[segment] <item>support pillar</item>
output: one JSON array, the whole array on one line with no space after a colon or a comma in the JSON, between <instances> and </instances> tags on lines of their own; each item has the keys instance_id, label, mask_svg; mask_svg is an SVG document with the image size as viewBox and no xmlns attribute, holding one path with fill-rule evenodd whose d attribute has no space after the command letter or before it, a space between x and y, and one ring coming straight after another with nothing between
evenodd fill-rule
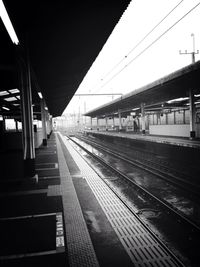
<instances>
[{"instance_id":1,"label":"support pillar","mask_svg":"<svg viewBox=\"0 0 200 267\"><path fill-rule=\"evenodd\" d=\"M47 131L47 139L51 138L50 137L50 131L51 133L50 126L50 116L48 112L46 110L46 117Z\"/></svg>"},{"instance_id":2,"label":"support pillar","mask_svg":"<svg viewBox=\"0 0 200 267\"><path fill-rule=\"evenodd\" d=\"M106 131L108 131L108 117L105 117L106 127Z\"/></svg>"},{"instance_id":3,"label":"support pillar","mask_svg":"<svg viewBox=\"0 0 200 267\"><path fill-rule=\"evenodd\" d=\"M19 131L18 126L18 122L15 118L15 127L17 133Z\"/></svg>"},{"instance_id":4,"label":"support pillar","mask_svg":"<svg viewBox=\"0 0 200 267\"><path fill-rule=\"evenodd\" d=\"M46 146L47 146L47 130L46 121L46 117L45 102L43 98L42 97L40 104L41 108L41 112L42 126L43 141L43 145Z\"/></svg>"},{"instance_id":5,"label":"support pillar","mask_svg":"<svg viewBox=\"0 0 200 267\"><path fill-rule=\"evenodd\" d=\"M3 117L3 130L5 133L6 129L6 124L5 117Z\"/></svg>"},{"instance_id":6,"label":"support pillar","mask_svg":"<svg viewBox=\"0 0 200 267\"><path fill-rule=\"evenodd\" d=\"M174 117L173 115L174 119L174 124L176 124L176 111L174 111L173 113Z\"/></svg>"},{"instance_id":7,"label":"support pillar","mask_svg":"<svg viewBox=\"0 0 200 267\"><path fill-rule=\"evenodd\" d=\"M183 111L183 124L186 124L186 119L185 116L186 118L185 113L185 108Z\"/></svg>"},{"instance_id":8,"label":"support pillar","mask_svg":"<svg viewBox=\"0 0 200 267\"><path fill-rule=\"evenodd\" d=\"M97 131L99 131L99 117L97 117Z\"/></svg>"},{"instance_id":9,"label":"support pillar","mask_svg":"<svg viewBox=\"0 0 200 267\"><path fill-rule=\"evenodd\" d=\"M145 104L143 102L141 105L141 118L142 130L142 134L145 134L145 129L146 131L145 126L145 109L144 108Z\"/></svg>"},{"instance_id":10,"label":"support pillar","mask_svg":"<svg viewBox=\"0 0 200 267\"><path fill-rule=\"evenodd\" d=\"M91 129L92 131L92 117L90 117L90 121Z\"/></svg>"},{"instance_id":11,"label":"support pillar","mask_svg":"<svg viewBox=\"0 0 200 267\"><path fill-rule=\"evenodd\" d=\"M115 128L115 124L114 115L113 118L113 128Z\"/></svg>"},{"instance_id":12,"label":"support pillar","mask_svg":"<svg viewBox=\"0 0 200 267\"><path fill-rule=\"evenodd\" d=\"M121 111L119 109L118 113L119 119L119 131L123 130L122 129L122 125L121 116Z\"/></svg>"},{"instance_id":13,"label":"support pillar","mask_svg":"<svg viewBox=\"0 0 200 267\"><path fill-rule=\"evenodd\" d=\"M190 138L194 138L196 137L195 128L195 113L194 98L193 90L191 88L189 91L189 100L190 116Z\"/></svg>"},{"instance_id":14,"label":"support pillar","mask_svg":"<svg viewBox=\"0 0 200 267\"><path fill-rule=\"evenodd\" d=\"M53 129L53 121L52 116L51 114L49 119L50 127L50 135L52 133Z\"/></svg>"},{"instance_id":15,"label":"support pillar","mask_svg":"<svg viewBox=\"0 0 200 267\"><path fill-rule=\"evenodd\" d=\"M4 140L2 139L4 139L5 125L5 121L4 116L2 120L0 120L0 148L3 149L4 147Z\"/></svg>"},{"instance_id":16,"label":"support pillar","mask_svg":"<svg viewBox=\"0 0 200 267\"><path fill-rule=\"evenodd\" d=\"M21 103L22 121L22 128L23 144L23 148L24 170L24 176L27 177L33 177L36 175L35 166L35 147L34 142L33 121L32 99L31 89L31 85L30 68L28 60L28 56L25 63L22 58L19 58L20 80Z\"/></svg>"},{"instance_id":17,"label":"support pillar","mask_svg":"<svg viewBox=\"0 0 200 267\"><path fill-rule=\"evenodd\" d=\"M166 118L166 126L168 123L168 113L165 114Z\"/></svg>"}]
</instances>

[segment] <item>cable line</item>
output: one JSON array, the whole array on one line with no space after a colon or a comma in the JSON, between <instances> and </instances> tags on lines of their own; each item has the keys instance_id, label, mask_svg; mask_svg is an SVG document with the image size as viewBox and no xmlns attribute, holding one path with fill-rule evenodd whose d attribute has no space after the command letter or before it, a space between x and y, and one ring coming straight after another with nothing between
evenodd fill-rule
<instances>
[{"instance_id":1,"label":"cable line","mask_svg":"<svg viewBox=\"0 0 200 267\"><path fill-rule=\"evenodd\" d=\"M109 79L105 84L100 87L101 88L102 88L111 81L117 76L127 67L140 56L154 44L162 37L168 32L175 26L183 19L189 14L196 8L200 5L200 2L197 4L185 14L177 21L165 31L157 38L144 49L136 56L130 61L120 70Z\"/></svg>"},{"instance_id":2,"label":"cable line","mask_svg":"<svg viewBox=\"0 0 200 267\"><path fill-rule=\"evenodd\" d=\"M168 16L185 0L181 0L171 11L170 9L170 12L165 15L164 18L160 19L162 20L158 22L144 37L129 51L115 66L103 77L103 79L105 78L125 60L139 45L154 31Z\"/></svg>"}]
</instances>

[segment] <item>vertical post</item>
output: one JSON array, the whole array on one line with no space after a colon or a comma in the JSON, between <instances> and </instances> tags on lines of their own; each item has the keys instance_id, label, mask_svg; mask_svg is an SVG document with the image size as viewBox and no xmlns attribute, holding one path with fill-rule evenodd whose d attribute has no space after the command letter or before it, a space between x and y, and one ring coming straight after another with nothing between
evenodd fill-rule
<instances>
[{"instance_id":1,"label":"vertical post","mask_svg":"<svg viewBox=\"0 0 200 267\"><path fill-rule=\"evenodd\" d=\"M144 108L145 104L143 102L141 105L141 118L142 130L142 134L145 134L145 112Z\"/></svg>"},{"instance_id":2,"label":"vertical post","mask_svg":"<svg viewBox=\"0 0 200 267\"><path fill-rule=\"evenodd\" d=\"M86 112L86 102L84 100L84 115ZM84 121L86 127L86 116L84 116Z\"/></svg>"},{"instance_id":3,"label":"vertical post","mask_svg":"<svg viewBox=\"0 0 200 267\"><path fill-rule=\"evenodd\" d=\"M18 126L18 122L16 118L15 121L15 128L17 133L19 131Z\"/></svg>"},{"instance_id":4,"label":"vertical post","mask_svg":"<svg viewBox=\"0 0 200 267\"><path fill-rule=\"evenodd\" d=\"M185 108L183 111L183 124L186 124L185 112Z\"/></svg>"},{"instance_id":5,"label":"vertical post","mask_svg":"<svg viewBox=\"0 0 200 267\"><path fill-rule=\"evenodd\" d=\"M160 113L157 113L158 121L158 125L162 124L161 123L161 117Z\"/></svg>"},{"instance_id":6,"label":"vertical post","mask_svg":"<svg viewBox=\"0 0 200 267\"><path fill-rule=\"evenodd\" d=\"M115 127L115 123L114 114L113 117L113 129Z\"/></svg>"},{"instance_id":7,"label":"vertical post","mask_svg":"<svg viewBox=\"0 0 200 267\"><path fill-rule=\"evenodd\" d=\"M6 124L5 117L3 117L3 132L7 131L6 130Z\"/></svg>"},{"instance_id":8,"label":"vertical post","mask_svg":"<svg viewBox=\"0 0 200 267\"><path fill-rule=\"evenodd\" d=\"M92 117L90 117L90 121L91 129L92 131Z\"/></svg>"},{"instance_id":9,"label":"vertical post","mask_svg":"<svg viewBox=\"0 0 200 267\"><path fill-rule=\"evenodd\" d=\"M190 138L195 138L196 135L195 130L195 113L194 98L193 89L189 89L189 99L190 115ZM181 51L178 52L181 54L191 54L192 58L192 64L196 63L195 62L195 54L199 54L199 50L195 51L195 36L192 32L191 36L193 39L193 51L191 53L187 53L187 50L185 53L181 53Z\"/></svg>"},{"instance_id":10,"label":"vertical post","mask_svg":"<svg viewBox=\"0 0 200 267\"><path fill-rule=\"evenodd\" d=\"M108 117L105 117L106 127L106 131L108 131Z\"/></svg>"},{"instance_id":11,"label":"vertical post","mask_svg":"<svg viewBox=\"0 0 200 267\"><path fill-rule=\"evenodd\" d=\"M118 113L119 119L119 131L123 130L122 129L122 125L121 116L121 111L119 109Z\"/></svg>"},{"instance_id":12,"label":"vertical post","mask_svg":"<svg viewBox=\"0 0 200 267\"><path fill-rule=\"evenodd\" d=\"M49 118L50 130L50 135L52 133L53 129L52 115L51 114Z\"/></svg>"},{"instance_id":13,"label":"vertical post","mask_svg":"<svg viewBox=\"0 0 200 267\"><path fill-rule=\"evenodd\" d=\"M48 112L46 110L46 117L47 131L47 139L51 138L50 137L50 116Z\"/></svg>"},{"instance_id":14,"label":"vertical post","mask_svg":"<svg viewBox=\"0 0 200 267\"><path fill-rule=\"evenodd\" d=\"M193 39L193 50L191 54L192 56L192 64L196 63L195 62L195 53L196 55L195 50L195 37L193 33L192 32L191 36ZM198 53L198 52L197 51L197 53Z\"/></svg>"},{"instance_id":15,"label":"vertical post","mask_svg":"<svg viewBox=\"0 0 200 267\"><path fill-rule=\"evenodd\" d=\"M43 97L40 101L41 113L42 125L43 141L43 145L46 146L47 146L47 135L46 122L46 118L45 103Z\"/></svg>"},{"instance_id":16,"label":"vertical post","mask_svg":"<svg viewBox=\"0 0 200 267\"><path fill-rule=\"evenodd\" d=\"M176 111L174 111L173 113L174 117L173 115L174 119L174 124L176 124Z\"/></svg>"},{"instance_id":17,"label":"vertical post","mask_svg":"<svg viewBox=\"0 0 200 267\"><path fill-rule=\"evenodd\" d=\"M190 138L195 138L195 113L194 98L194 94L192 89L189 89L189 99L190 115ZM192 60L192 64L196 63L195 62L195 38L194 34L191 34L191 35L193 39L193 45Z\"/></svg>"},{"instance_id":18,"label":"vertical post","mask_svg":"<svg viewBox=\"0 0 200 267\"><path fill-rule=\"evenodd\" d=\"M190 138L195 138L196 135L195 130L195 113L194 98L193 90L191 88L189 91L189 101L190 117Z\"/></svg>"},{"instance_id":19,"label":"vertical post","mask_svg":"<svg viewBox=\"0 0 200 267\"><path fill-rule=\"evenodd\" d=\"M32 99L31 88L31 79L30 72L29 59L27 54L26 53L26 58L25 62L24 59L18 54L19 71L20 77L21 108L22 114L22 128L23 144L23 148L24 170L24 176L27 177L31 177L35 176L36 172L35 171L35 147L34 142L33 121Z\"/></svg>"},{"instance_id":20,"label":"vertical post","mask_svg":"<svg viewBox=\"0 0 200 267\"><path fill-rule=\"evenodd\" d=\"M97 132L99 129L99 117L97 117Z\"/></svg>"},{"instance_id":21,"label":"vertical post","mask_svg":"<svg viewBox=\"0 0 200 267\"><path fill-rule=\"evenodd\" d=\"M5 129L5 121L4 116L2 120L0 120L0 148L4 149L4 140L3 140Z\"/></svg>"},{"instance_id":22,"label":"vertical post","mask_svg":"<svg viewBox=\"0 0 200 267\"><path fill-rule=\"evenodd\" d=\"M166 126L168 123L168 113L164 114L166 115Z\"/></svg>"}]
</instances>

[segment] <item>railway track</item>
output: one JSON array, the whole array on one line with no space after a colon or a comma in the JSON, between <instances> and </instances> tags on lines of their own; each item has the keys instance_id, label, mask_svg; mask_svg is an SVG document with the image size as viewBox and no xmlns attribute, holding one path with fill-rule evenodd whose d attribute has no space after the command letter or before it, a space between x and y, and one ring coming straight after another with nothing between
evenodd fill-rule
<instances>
[{"instance_id":1,"label":"railway track","mask_svg":"<svg viewBox=\"0 0 200 267\"><path fill-rule=\"evenodd\" d=\"M148 172L153 174L182 189L186 192L189 193L191 198L192 198L196 197L194 201L200 202L200 187L197 183L193 183L189 181L193 179L186 173L181 172L181 170L176 170L170 166L169 167L169 163L165 161L151 156L147 156L145 153L137 152L134 153L134 159L132 156L131 158L121 151L119 152L115 150L109 148L101 145L95 141L95 142L88 138L78 136L77 138L87 143L92 145L97 148L105 151L111 155L112 155L119 158L120 160L124 160L129 163Z\"/></svg>"},{"instance_id":2,"label":"railway track","mask_svg":"<svg viewBox=\"0 0 200 267\"><path fill-rule=\"evenodd\" d=\"M179 231L178 237L174 239L179 239L180 235L183 244L179 244L183 249L183 253L187 255L188 259L192 261L196 261L196 257L199 255L196 251L200 244L200 226L196 223L180 213L167 203L144 188L136 183L124 173L114 167L105 160L89 151L82 145L76 141L70 138L73 142L75 144L83 150L106 168L107 168L118 177L119 177L127 183L133 188L132 192L136 193L136 194L141 196L141 198L145 199L145 203L148 203L152 210L155 209L160 213L164 214L163 217L167 218L171 221L170 223L171 227ZM139 215L146 209L143 208L136 213ZM120 156L116 154L116 157L121 160L125 160ZM104 179L105 182L110 186L110 183ZM111 187L116 193L115 187L111 186ZM106 149L106 153L109 153L110 151ZM163 224L164 224L169 222L164 221ZM120 197L120 193L118 192L118 196ZM197 266L195 265L187 265L190 266ZM112 152L113 157L115 153ZM191 246L193 250L191 253ZM127 201L125 201L125 202L127 206ZM132 211L135 212L134 208ZM184 248L187 247L187 249Z\"/></svg>"},{"instance_id":3,"label":"railway track","mask_svg":"<svg viewBox=\"0 0 200 267\"><path fill-rule=\"evenodd\" d=\"M136 221L137 220L143 225L147 232L151 234L155 240L156 243L158 243L160 248L165 250L170 256L172 260L172 262L167 264L162 262L161 265L157 265L157 264L154 266L170 266L183 267L185 266L183 262L166 246L152 230L145 224L133 210L131 206L127 203L113 187L108 184L107 185L111 190L117 197L129 210L134 217L136 217ZM135 230L138 226L134 224L134 228ZM138 231L141 231L141 228L138 228L137 232L138 234ZM127 241L124 241L127 246L129 247L128 243L125 242ZM150 265L144 265L147 266L153 266L150 262ZM81 156L83 154L79 152L81 151L78 151ZM126 213L124 213L125 217L127 216ZM143 239L142 235L142 233L140 237L141 238ZM101 178L104 182L106 181L102 179L102 176ZM105 200L105 195L103 199ZM130 221L128 222L127 220L127 223L130 223ZM129 234L131 235L130 231ZM91 166L90 163L89 165ZM104 192L105 194L105 189ZM124 232L123 235L124 237ZM149 241L152 242L151 240ZM75 142L74 144L76 144ZM154 243L150 243L152 244ZM116 202L115 203L116 205ZM117 207L116 208L117 210ZM116 228L116 225L115 226ZM139 265L140 267L140 264Z\"/></svg>"},{"instance_id":4,"label":"railway track","mask_svg":"<svg viewBox=\"0 0 200 267\"><path fill-rule=\"evenodd\" d=\"M160 203L163 207L167 208L171 212L175 214L183 220L194 227L196 229L199 231L200 231L200 226L198 225L194 222L183 215L175 209L165 201L154 195L143 187L138 184L135 182L125 174L109 164L103 159L100 157L88 151L87 149L77 142L75 140L71 139L74 142L84 150L91 155L97 159L102 164L107 168L108 168L117 175L128 181L133 185L138 188L141 192L145 194L149 197L155 200ZM136 164L131 160L127 159L115 152L113 152L106 148L103 148L101 145L101 150L102 150L107 153L125 162L143 169L144 170L152 173L156 175L157 175L157 173L150 171L144 164L140 165Z\"/></svg>"}]
</instances>

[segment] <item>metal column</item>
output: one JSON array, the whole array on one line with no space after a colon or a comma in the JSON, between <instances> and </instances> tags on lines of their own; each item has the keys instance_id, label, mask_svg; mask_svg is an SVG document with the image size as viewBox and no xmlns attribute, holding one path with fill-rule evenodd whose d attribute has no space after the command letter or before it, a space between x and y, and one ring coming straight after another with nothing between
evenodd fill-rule
<instances>
[{"instance_id":1,"label":"metal column","mask_svg":"<svg viewBox=\"0 0 200 267\"><path fill-rule=\"evenodd\" d=\"M108 131L108 117L105 117L106 127L106 131Z\"/></svg>"},{"instance_id":2,"label":"metal column","mask_svg":"<svg viewBox=\"0 0 200 267\"><path fill-rule=\"evenodd\" d=\"M50 136L53 130L53 124L52 119L52 115L49 115L49 120L50 132Z\"/></svg>"},{"instance_id":3,"label":"metal column","mask_svg":"<svg viewBox=\"0 0 200 267\"><path fill-rule=\"evenodd\" d=\"M46 111L46 116L47 130L47 137L49 140L51 132L50 121L50 116L49 112Z\"/></svg>"},{"instance_id":4,"label":"metal column","mask_svg":"<svg viewBox=\"0 0 200 267\"><path fill-rule=\"evenodd\" d=\"M15 127L17 133L19 131L18 126L18 122L15 118Z\"/></svg>"},{"instance_id":5,"label":"metal column","mask_svg":"<svg viewBox=\"0 0 200 267\"><path fill-rule=\"evenodd\" d=\"M90 117L91 131L92 129L92 117Z\"/></svg>"},{"instance_id":6,"label":"metal column","mask_svg":"<svg viewBox=\"0 0 200 267\"><path fill-rule=\"evenodd\" d=\"M146 131L145 126L145 109L144 108L145 104L143 102L141 105L141 118L142 130L142 134L145 134L145 129Z\"/></svg>"},{"instance_id":7,"label":"metal column","mask_svg":"<svg viewBox=\"0 0 200 267\"><path fill-rule=\"evenodd\" d=\"M195 111L194 100L194 96L193 89L189 89L189 99L190 115L190 138L194 138L196 137L195 128ZM195 36L193 32L191 35L191 36L193 39L193 51L188 53L186 49L186 52L184 53L183 54L180 50L179 52L180 54L185 55L191 54L192 58L192 64L196 63L195 62L195 55L198 54L199 54L199 50L196 51L195 48Z\"/></svg>"},{"instance_id":8,"label":"metal column","mask_svg":"<svg viewBox=\"0 0 200 267\"><path fill-rule=\"evenodd\" d=\"M99 130L99 117L97 117L97 130Z\"/></svg>"},{"instance_id":9,"label":"metal column","mask_svg":"<svg viewBox=\"0 0 200 267\"><path fill-rule=\"evenodd\" d=\"M115 120L113 115L113 129L115 126Z\"/></svg>"},{"instance_id":10,"label":"metal column","mask_svg":"<svg viewBox=\"0 0 200 267\"><path fill-rule=\"evenodd\" d=\"M46 121L46 117L45 102L43 98L42 98L40 103L41 109L41 113L42 125L43 141L43 145L46 146L47 146L47 130Z\"/></svg>"},{"instance_id":11,"label":"metal column","mask_svg":"<svg viewBox=\"0 0 200 267\"><path fill-rule=\"evenodd\" d=\"M123 130L122 129L121 115L120 109L118 112L119 120L119 131Z\"/></svg>"},{"instance_id":12,"label":"metal column","mask_svg":"<svg viewBox=\"0 0 200 267\"><path fill-rule=\"evenodd\" d=\"M190 89L189 92L189 99L190 115L190 136L191 138L195 138L196 135L195 130L195 113L194 98L194 94L192 89Z\"/></svg>"},{"instance_id":13,"label":"metal column","mask_svg":"<svg viewBox=\"0 0 200 267\"><path fill-rule=\"evenodd\" d=\"M19 72L20 76L21 107L22 115L22 128L23 144L23 148L24 170L24 176L27 177L34 177L36 173L35 170L35 147L34 142L33 121L32 99L31 88L31 82L30 69L28 57L26 54L26 61L24 61L24 59L18 55Z\"/></svg>"}]
</instances>

